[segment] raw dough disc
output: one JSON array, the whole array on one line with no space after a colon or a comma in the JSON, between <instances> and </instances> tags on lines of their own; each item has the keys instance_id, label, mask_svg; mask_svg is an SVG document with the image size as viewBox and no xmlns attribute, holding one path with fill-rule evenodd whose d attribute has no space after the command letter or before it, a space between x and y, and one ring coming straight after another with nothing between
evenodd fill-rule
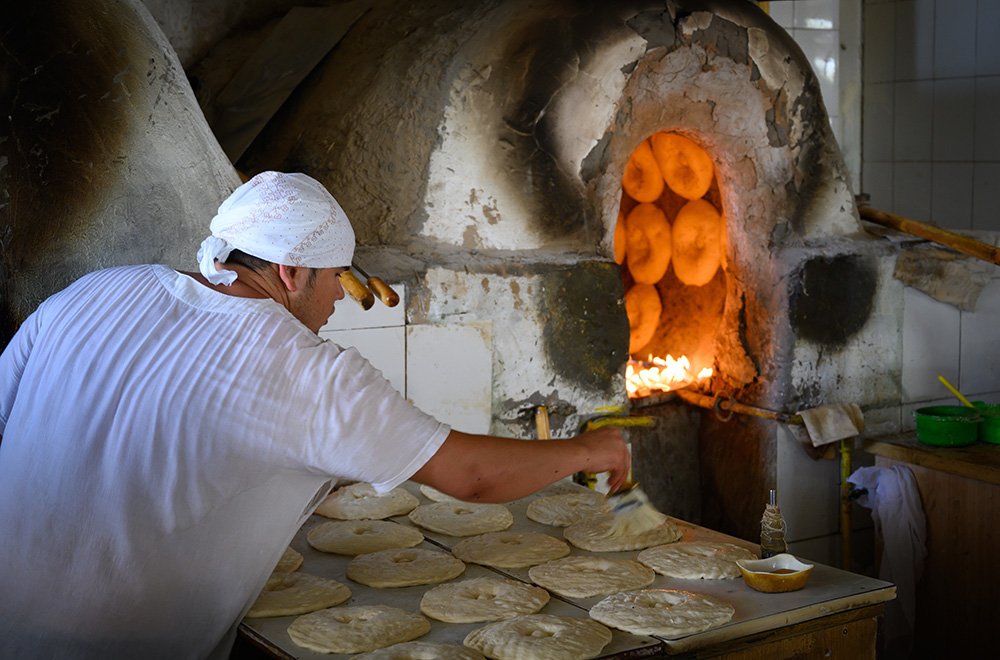
<instances>
[{"instance_id":1,"label":"raw dough disc","mask_svg":"<svg viewBox=\"0 0 1000 660\"><path fill-rule=\"evenodd\" d=\"M629 196L640 202L652 202L659 198L663 191L665 182L663 175L660 171L649 141L645 139L632 153L627 161L622 180L622 187Z\"/></svg>"},{"instance_id":2,"label":"raw dough disc","mask_svg":"<svg viewBox=\"0 0 1000 660\"><path fill-rule=\"evenodd\" d=\"M604 599L591 608L590 617L612 627L639 635L654 635L667 638L677 638L717 627L730 621L735 611L733 605L706 595L674 590L640 590L614 594Z\"/></svg>"},{"instance_id":3,"label":"raw dough disc","mask_svg":"<svg viewBox=\"0 0 1000 660\"><path fill-rule=\"evenodd\" d=\"M506 531L501 531L468 538L455 545L452 551L455 556L466 562L480 564L500 568L522 568L542 563L568 555L570 551L569 545L550 535L534 532L517 533Z\"/></svg>"},{"instance_id":4,"label":"raw dough disc","mask_svg":"<svg viewBox=\"0 0 1000 660\"><path fill-rule=\"evenodd\" d=\"M484 656L473 649L449 644L414 641L409 641L355 656L351 660L485 660Z\"/></svg>"},{"instance_id":5,"label":"raw dough disc","mask_svg":"<svg viewBox=\"0 0 1000 660\"><path fill-rule=\"evenodd\" d=\"M653 547L642 551L637 557L638 561L664 576L682 579L724 579L740 577L741 573L735 561L739 559L756 559L755 555L742 547L727 543L681 542L673 544Z\"/></svg>"},{"instance_id":6,"label":"raw dough disc","mask_svg":"<svg viewBox=\"0 0 1000 660\"><path fill-rule=\"evenodd\" d=\"M473 648L490 658L501 660L582 660L596 657L612 638L612 631L595 621L576 617L538 614L533 614L491 624L468 633L464 641L465 646Z\"/></svg>"},{"instance_id":7,"label":"raw dough disc","mask_svg":"<svg viewBox=\"0 0 1000 660\"><path fill-rule=\"evenodd\" d=\"M409 514L409 518L414 524L432 531L448 535L460 537L504 530L513 525L513 516L508 508L500 504L470 503L456 501L452 502L437 502L432 504L419 506Z\"/></svg>"},{"instance_id":8,"label":"raw dough disc","mask_svg":"<svg viewBox=\"0 0 1000 660\"><path fill-rule=\"evenodd\" d=\"M319 551L345 555L359 555L387 549L412 547L420 544L425 538L420 531L410 526L382 520L347 520L326 522L311 528L307 535L308 544Z\"/></svg>"},{"instance_id":9,"label":"raw dough disc","mask_svg":"<svg viewBox=\"0 0 1000 660\"><path fill-rule=\"evenodd\" d=\"M440 551L417 548L383 550L356 556L346 567L346 574L348 578L365 585L378 588L387 588L439 583L449 580L462 574L466 567L464 563L453 556Z\"/></svg>"},{"instance_id":10,"label":"raw dough disc","mask_svg":"<svg viewBox=\"0 0 1000 660\"><path fill-rule=\"evenodd\" d=\"M349 588L336 581L309 574L294 572L276 572L270 576L262 590L246 615L251 618L285 616L303 614L325 608L336 606L350 598L351 592Z\"/></svg>"},{"instance_id":11,"label":"raw dough disc","mask_svg":"<svg viewBox=\"0 0 1000 660\"><path fill-rule=\"evenodd\" d=\"M676 217L671 231L673 250L673 269L678 281L691 286L703 286L712 280L722 263L725 245L725 228L723 218L711 203L701 198L689 202L682 207Z\"/></svg>"},{"instance_id":12,"label":"raw dough disc","mask_svg":"<svg viewBox=\"0 0 1000 660\"><path fill-rule=\"evenodd\" d=\"M568 527L564 530L564 536L569 543L581 549L593 552L611 552L637 550L678 541L682 535L680 529L669 520L654 529L635 535L607 536L613 520L611 515L597 516Z\"/></svg>"},{"instance_id":13,"label":"raw dough disc","mask_svg":"<svg viewBox=\"0 0 1000 660\"><path fill-rule=\"evenodd\" d=\"M573 524L594 515L610 513L610 509L605 496L598 493L567 493L539 498L529 504L526 511L526 516L530 519L540 523L554 526L563 527Z\"/></svg>"},{"instance_id":14,"label":"raw dough disc","mask_svg":"<svg viewBox=\"0 0 1000 660\"><path fill-rule=\"evenodd\" d=\"M626 244L625 257L627 266L635 282L642 284L655 284L665 275L670 263L672 251L672 233L671 226L662 210L653 204L637 205L628 215L626 221Z\"/></svg>"},{"instance_id":15,"label":"raw dough disc","mask_svg":"<svg viewBox=\"0 0 1000 660\"><path fill-rule=\"evenodd\" d=\"M621 591L638 589L651 585L655 578L655 574L653 570L634 560L630 560L578 555L555 560L530 568L528 572L530 579L540 586L559 595L570 598L585 598L607 595Z\"/></svg>"},{"instance_id":16,"label":"raw dough disc","mask_svg":"<svg viewBox=\"0 0 1000 660\"><path fill-rule=\"evenodd\" d=\"M422 495L423 495L433 502L450 501L461 501L432 487L422 484L419 488Z\"/></svg>"},{"instance_id":17,"label":"raw dough disc","mask_svg":"<svg viewBox=\"0 0 1000 660\"><path fill-rule=\"evenodd\" d=\"M359 482L336 490L324 499L316 509L315 513L331 518L346 520L369 519L382 519L408 513L419 505L419 500L403 488L395 488L380 496L370 484Z\"/></svg>"},{"instance_id":18,"label":"raw dough disc","mask_svg":"<svg viewBox=\"0 0 1000 660\"><path fill-rule=\"evenodd\" d=\"M652 340L660 321L662 313L662 303L657 288L650 284L637 284L630 288L625 295L625 305L630 328L629 347L630 354L635 354Z\"/></svg>"},{"instance_id":19,"label":"raw dough disc","mask_svg":"<svg viewBox=\"0 0 1000 660\"><path fill-rule=\"evenodd\" d=\"M290 546L285 549L281 558L273 570L276 572L292 572L298 569L301 565L304 557Z\"/></svg>"},{"instance_id":20,"label":"raw dough disc","mask_svg":"<svg viewBox=\"0 0 1000 660\"><path fill-rule=\"evenodd\" d=\"M550 600L549 593L544 589L506 578L481 577L443 584L432 588L425 593L420 604L421 612L430 618L449 623L471 623L500 620L537 612Z\"/></svg>"},{"instance_id":21,"label":"raw dough disc","mask_svg":"<svg viewBox=\"0 0 1000 660\"><path fill-rule=\"evenodd\" d=\"M427 633L432 626L425 617L401 609L380 605L368 606L338 607L325 609L298 617L287 629L288 635L295 644L304 648L325 653L360 653L390 646L397 643L409 641Z\"/></svg>"}]
</instances>

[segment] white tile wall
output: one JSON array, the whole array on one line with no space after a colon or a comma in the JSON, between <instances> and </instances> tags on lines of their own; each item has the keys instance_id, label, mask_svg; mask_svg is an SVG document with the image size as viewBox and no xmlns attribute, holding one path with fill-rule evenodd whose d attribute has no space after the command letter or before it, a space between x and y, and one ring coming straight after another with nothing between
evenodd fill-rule
<instances>
[{"instance_id":1,"label":"white tile wall","mask_svg":"<svg viewBox=\"0 0 1000 660\"><path fill-rule=\"evenodd\" d=\"M906 81L894 83L894 108L893 119L894 141L893 159L897 162L902 161L929 161L931 157L934 86L932 81Z\"/></svg>"},{"instance_id":2,"label":"white tile wall","mask_svg":"<svg viewBox=\"0 0 1000 660\"><path fill-rule=\"evenodd\" d=\"M932 205L932 164L928 162L907 162L895 161L893 169L893 188L894 212L905 217L924 222L928 222L932 220L930 216Z\"/></svg>"},{"instance_id":3,"label":"white tile wall","mask_svg":"<svg viewBox=\"0 0 1000 660\"><path fill-rule=\"evenodd\" d=\"M407 327L406 389L408 398L419 408L462 432L482 434L489 432L491 416L492 350L492 324L488 322L442 325L412 325Z\"/></svg>"},{"instance_id":4,"label":"white tile wall","mask_svg":"<svg viewBox=\"0 0 1000 660\"><path fill-rule=\"evenodd\" d=\"M808 455L797 438L783 425L777 425L778 506L786 523L786 541L792 542L834 533L839 530L839 487L840 469L839 460L815 460Z\"/></svg>"},{"instance_id":5,"label":"white tile wall","mask_svg":"<svg viewBox=\"0 0 1000 660\"><path fill-rule=\"evenodd\" d=\"M993 0L980 0L977 5L977 18L976 22L977 32L976 69L975 73L979 76L992 75L1000 75L1000 56L998 56L996 44L997 38L1000 33L1000 3ZM993 47L989 47L991 43Z\"/></svg>"},{"instance_id":6,"label":"white tile wall","mask_svg":"<svg viewBox=\"0 0 1000 660\"><path fill-rule=\"evenodd\" d=\"M972 228L977 230L1000 231L1000 162L976 162L974 166L973 183L973 195Z\"/></svg>"},{"instance_id":7,"label":"white tile wall","mask_svg":"<svg viewBox=\"0 0 1000 660\"><path fill-rule=\"evenodd\" d=\"M940 220L947 219L947 225L953 228L972 229L974 165L968 162L936 162L933 166L933 180L931 194L932 203L930 217Z\"/></svg>"},{"instance_id":8,"label":"white tile wall","mask_svg":"<svg viewBox=\"0 0 1000 660\"><path fill-rule=\"evenodd\" d=\"M933 80L933 150L932 155L934 161L963 161L971 163L974 157L975 99L975 79L971 77Z\"/></svg>"},{"instance_id":9,"label":"white tile wall","mask_svg":"<svg viewBox=\"0 0 1000 660\"><path fill-rule=\"evenodd\" d=\"M977 76L975 87L975 158L977 162L987 161L1000 162L1000 104L1000 76ZM995 55L1000 59L1000 49ZM1000 34L996 38L1000 42Z\"/></svg>"},{"instance_id":10,"label":"white tile wall","mask_svg":"<svg viewBox=\"0 0 1000 660\"><path fill-rule=\"evenodd\" d=\"M935 4L934 33L934 75L940 78L968 75L976 70L976 40L977 0L937 0Z\"/></svg>"},{"instance_id":11,"label":"white tile wall","mask_svg":"<svg viewBox=\"0 0 1000 660\"><path fill-rule=\"evenodd\" d=\"M937 379L941 375L953 384L958 383L961 360L961 312L952 305L940 302L912 287L905 287L904 292L902 388L904 403L925 401L948 395L948 391ZM905 426L910 415L905 409L903 421Z\"/></svg>"},{"instance_id":12,"label":"white tile wall","mask_svg":"<svg viewBox=\"0 0 1000 660\"><path fill-rule=\"evenodd\" d=\"M977 300L975 312L961 312L961 367L959 381L950 381L968 398L975 398L980 394L1000 391L1000 278L993 281L984 288Z\"/></svg>"},{"instance_id":13,"label":"white tile wall","mask_svg":"<svg viewBox=\"0 0 1000 660\"><path fill-rule=\"evenodd\" d=\"M929 79L933 77L934 55L934 0L909 0L895 4L895 60L894 79L899 80L908 80Z\"/></svg>"},{"instance_id":14,"label":"white tile wall","mask_svg":"<svg viewBox=\"0 0 1000 660\"><path fill-rule=\"evenodd\" d=\"M883 82L881 83L868 83L863 86L863 110L862 145L864 160L872 162L891 162L893 158L894 130L893 126L894 108L894 83ZM874 194L874 190L865 187L865 190Z\"/></svg>"}]
</instances>

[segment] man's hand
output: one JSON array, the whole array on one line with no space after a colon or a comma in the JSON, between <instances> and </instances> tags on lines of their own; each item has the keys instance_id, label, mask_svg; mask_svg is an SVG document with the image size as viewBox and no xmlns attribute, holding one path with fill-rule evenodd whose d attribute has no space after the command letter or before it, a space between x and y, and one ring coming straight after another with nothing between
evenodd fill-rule
<instances>
[{"instance_id":1,"label":"man's hand","mask_svg":"<svg viewBox=\"0 0 1000 660\"><path fill-rule=\"evenodd\" d=\"M543 440L522 440L492 436L466 434L453 430L435 454L413 477L414 481L424 484L465 501L506 502L521 498L565 477L581 471L591 473L609 472L609 486L614 490L627 480L630 467L630 452L619 429L604 426L569 439Z\"/></svg>"}]
</instances>

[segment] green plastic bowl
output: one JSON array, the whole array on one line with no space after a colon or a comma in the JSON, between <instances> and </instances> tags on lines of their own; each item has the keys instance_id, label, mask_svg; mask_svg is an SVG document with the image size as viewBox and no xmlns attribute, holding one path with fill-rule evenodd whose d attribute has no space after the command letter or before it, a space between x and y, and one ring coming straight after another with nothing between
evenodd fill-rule
<instances>
[{"instance_id":1,"label":"green plastic bowl","mask_svg":"<svg viewBox=\"0 0 1000 660\"><path fill-rule=\"evenodd\" d=\"M979 425L981 418L980 411L964 406L930 406L916 409L913 413L916 420L917 434L918 441L926 445L955 447L971 445L977 441Z\"/></svg>"},{"instance_id":2,"label":"green plastic bowl","mask_svg":"<svg viewBox=\"0 0 1000 660\"><path fill-rule=\"evenodd\" d=\"M981 415L981 420L978 426L978 441L995 444L1000 444L1000 405L992 404L987 404L981 401L974 401L972 402Z\"/></svg>"}]
</instances>

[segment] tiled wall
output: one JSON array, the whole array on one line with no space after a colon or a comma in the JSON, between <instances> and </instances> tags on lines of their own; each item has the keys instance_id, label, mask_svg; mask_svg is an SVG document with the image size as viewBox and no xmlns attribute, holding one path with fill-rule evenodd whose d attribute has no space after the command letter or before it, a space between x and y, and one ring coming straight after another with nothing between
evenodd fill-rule
<instances>
[{"instance_id":1,"label":"tiled wall","mask_svg":"<svg viewBox=\"0 0 1000 660\"><path fill-rule=\"evenodd\" d=\"M1000 30L1000 3L995 0L865 0L863 8L864 50L863 75L863 188L876 208L950 229L1000 230Z\"/></svg>"}]
</instances>

